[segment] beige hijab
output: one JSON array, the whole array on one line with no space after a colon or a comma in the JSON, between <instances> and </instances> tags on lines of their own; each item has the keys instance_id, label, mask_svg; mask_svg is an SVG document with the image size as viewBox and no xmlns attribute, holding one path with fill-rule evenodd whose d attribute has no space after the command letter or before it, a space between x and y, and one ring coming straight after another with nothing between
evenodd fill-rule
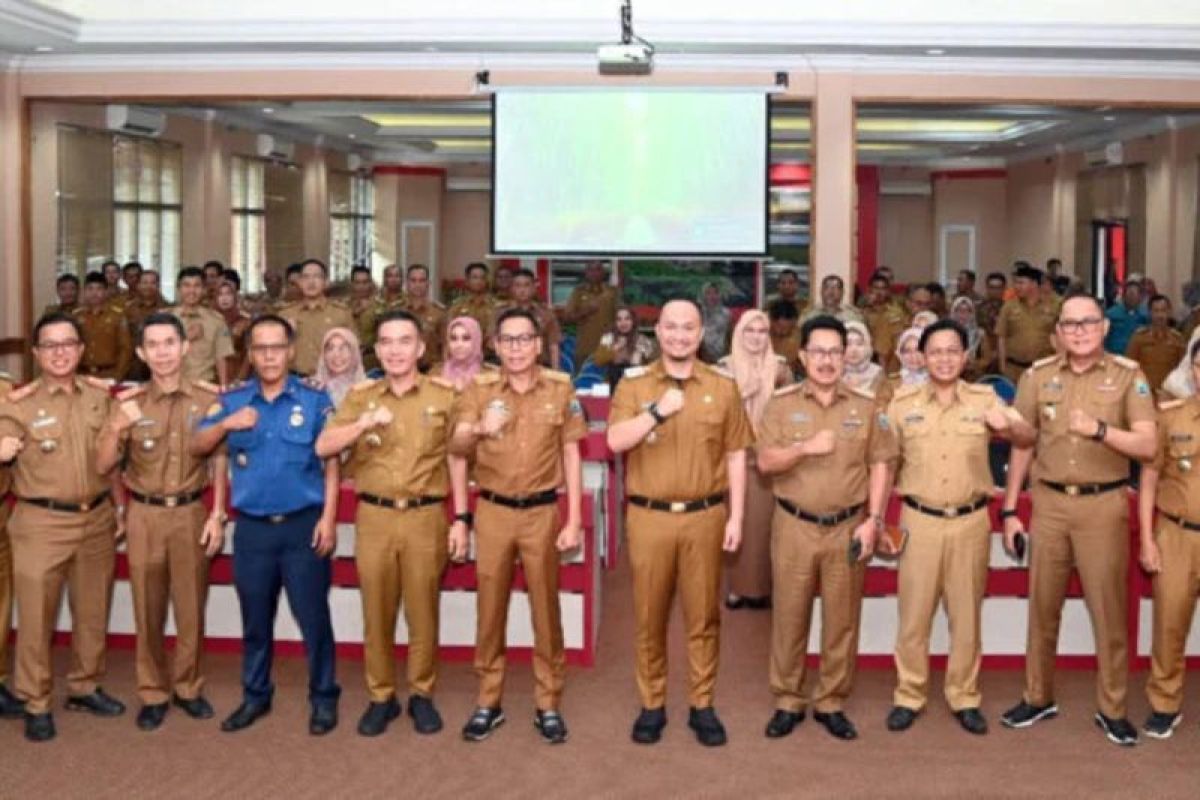
<instances>
[{"instance_id":1,"label":"beige hijab","mask_svg":"<svg viewBox=\"0 0 1200 800\"><path fill-rule=\"evenodd\" d=\"M765 348L761 353L753 354L747 350L744 343L745 331L749 324L757 320L769 327L769 319L764 311L752 309L742 314L733 331L729 363L743 401L744 408L756 431L774 389L778 370L776 357L768 336Z\"/></svg>"}]
</instances>

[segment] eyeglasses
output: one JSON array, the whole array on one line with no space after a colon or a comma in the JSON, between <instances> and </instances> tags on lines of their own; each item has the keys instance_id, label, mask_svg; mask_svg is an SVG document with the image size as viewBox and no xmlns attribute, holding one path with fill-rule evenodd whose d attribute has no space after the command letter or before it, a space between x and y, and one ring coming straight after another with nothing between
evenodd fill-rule
<instances>
[{"instance_id":1,"label":"eyeglasses","mask_svg":"<svg viewBox=\"0 0 1200 800\"><path fill-rule=\"evenodd\" d=\"M960 348L953 348L951 349L938 349L930 350L925 353L926 359L945 359L952 360L961 358L964 354L964 350Z\"/></svg>"},{"instance_id":2,"label":"eyeglasses","mask_svg":"<svg viewBox=\"0 0 1200 800\"><path fill-rule=\"evenodd\" d=\"M81 340L77 339L72 340L39 342L35 347L39 350L51 353L68 351L78 347L82 344Z\"/></svg>"},{"instance_id":3,"label":"eyeglasses","mask_svg":"<svg viewBox=\"0 0 1200 800\"><path fill-rule=\"evenodd\" d=\"M805 352L814 360L826 360L835 361L844 357L844 350L840 348L826 349L810 348L806 348Z\"/></svg>"},{"instance_id":4,"label":"eyeglasses","mask_svg":"<svg viewBox=\"0 0 1200 800\"><path fill-rule=\"evenodd\" d=\"M508 348L518 347L525 347L530 345L539 338L537 334L529 333L517 335L503 335L497 336L497 342L500 346Z\"/></svg>"},{"instance_id":5,"label":"eyeglasses","mask_svg":"<svg viewBox=\"0 0 1200 800\"><path fill-rule=\"evenodd\" d=\"M273 344L254 344L249 347L250 352L257 354L279 354L284 352L291 346L287 344Z\"/></svg>"},{"instance_id":6,"label":"eyeglasses","mask_svg":"<svg viewBox=\"0 0 1200 800\"><path fill-rule=\"evenodd\" d=\"M1059 327L1064 333L1076 334L1087 331L1093 330L1101 325L1103 321L1100 317L1090 317L1088 318L1073 320L1063 319L1058 322Z\"/></svg>"}]
</instances>

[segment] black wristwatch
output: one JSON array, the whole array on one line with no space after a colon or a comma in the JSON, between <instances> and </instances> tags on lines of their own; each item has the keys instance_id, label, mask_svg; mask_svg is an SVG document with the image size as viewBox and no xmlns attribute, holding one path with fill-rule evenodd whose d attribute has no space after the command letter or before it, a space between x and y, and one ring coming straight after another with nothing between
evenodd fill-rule
<instances>
[{"instance_id":1,"label":"black wristwatch","mask_svg":"<svg viewBox=\"0 0 1200 800\"><path fill-rule=\"evenodd\" d=\"M467 528L473 527L474 521L474 514L469 511L456 514L454 518L456 522L463 522L469 527Z\"/></svg>"},{"instance_id":2,"label":"black wristwatch","mask_svg":"<svg viewBox=\"0 0 1200 800\"><path fill-rule=\"evenodd\" d=\"M1001 520L1006 520L1010 518L1018 516L1018 511L1015 509L1001 509L999 515Z\"/></svg>"},{"instance_id":3,"label":"black wristwatch","mask_svg":"<svg viewBox=\"0 0 1200 800\"><path fill-rule=\"evenodd\" d=\"M1106 422L1102 420L1097 420L1097 431L1093 434L1092 439L1097 442L1104 442L1107 434L1108 427Z\"/></svg>"},{"instance_id":4,"label":"black wristwatch","mask_svg":"<svg viewBox=\"0 0 1200 800\"><path fill-rule=\"evenodd\" d=\"M658 409L657 403L651 403L646 409L655 421L655 426L660 425L665 422L667 418L660 413Z\"/></svg>"}]
</instances>

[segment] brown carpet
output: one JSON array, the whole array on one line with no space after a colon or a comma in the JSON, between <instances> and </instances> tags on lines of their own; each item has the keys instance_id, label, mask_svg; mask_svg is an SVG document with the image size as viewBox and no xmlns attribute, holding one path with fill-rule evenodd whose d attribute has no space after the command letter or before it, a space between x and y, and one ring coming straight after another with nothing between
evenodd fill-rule
<instances>
[{"instance_id":1,"label":"brown carpet","mask_svg":"<svg viewBox=\"0 0 1200 800\"><path fill-rule=\"evenodd\" d=\"M1200 794L1200 683L1192 679L1182 727L1166 742L1145 740L1129 751L1108 744L1093 726L1093 675L1089 672L1060 672L1060 718L1025 731L1002 730L996 718L1019 697L1021 674L1013 670L984 674L985 710L994 729L987 737L974 738L959 730L940 699L940 673L935 673L935 700L910 732L896 736L883 729L894 678L889 670L863 671L847 712L861 730L858 742L836 742L809 719L788 739L768 742L761 733L773 705L765 684L769 612L725 612L717 705L732 739L725 749L701 749L686 727L685 666L679 620L673 625L670 718L663 742L650 748L633 745L627 735L638 706L632 676L632 624L628 568L607 575L598 667L570 670L563 709L573 737L561 748L542 745L533 728L530 666L512 666L505 708L510 721L483 744L464 743L457 732L472 708L475 685L468 663L445 664L437 700L447 724L441 735L419 738L403 718L378 740L360 738L353 729L365 702L360 662L340 663L342 726L322 740L306 732L305 671L301 658L277 661L275 711L251 730L233 735L219 733L217 721L197 723L173 709L160 732L144 735L133 726L136 708L130 651L112 652L108 689L131 705L125 718L105 721L57 710L58 740L34 746L23 741L20 721L0 723L0 798L174 798L573 797L741 797L925 798L1076 797L1197 798ZM237 656L211 657L208 695L222 717L239 702ZM1131 681L1131 717L1139 725L1146 715L1142 673ZM59 677L66 670L66 653L59 652Z\"/></svg>"}]
</instances>

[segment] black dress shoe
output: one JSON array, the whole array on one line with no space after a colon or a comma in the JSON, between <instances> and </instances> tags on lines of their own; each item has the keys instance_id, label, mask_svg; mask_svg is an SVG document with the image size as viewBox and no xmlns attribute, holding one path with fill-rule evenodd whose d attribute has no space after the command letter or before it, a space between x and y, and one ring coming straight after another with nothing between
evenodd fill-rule
<instances>
[{"instance_id":1,"label":"black dress shoe","mask_svg":"<svg viewBox=\"0 0 1200 800\"><path fill-rule=\"evenodd\" d=\"M968 732L977 735L982 735L987 733L988 729L987 721L978 708L967 708L954 712L962 728Z\"/></svg>"},{"instance_id":2,"label":"black dress shoe","mask_svg":"<svg viewBox=\"0 0 1200 800\"><path fill-rule=\"evenodd\" d=\"M25 713L25 729L24 734L26 739L31 742L43 742L51 740L56 736L55 724L51 713L34 714Z\"/></svg>"},{"instance_id":3,"label":"black dress shoe","mask_svg":"<svg viewBox=\"0 0 1200 800\"><path fill-rule=\"evenodd\" d=\"M139 712L136 719L136 724L139 729L145 731L152 731L158 729L162 724L165 718L168 708L168 703L164 703L144 705Z\"/></svg>"},{"instance_id":4,"label":"black dress shoe","mask_svg":"<svg viewBox=\"0 0 1200 800\"><path fill-rule=\"evenodd\" d=\"M319 705L314 705L310 716L309 727L309 734L315 736L323 736L335 729L338 723L337 705L332 703L326 703Z\"/></svg>"},{"instance_id":5,"label":"black dress shoe","mask_svg":"<svg viewBox=\"0 0 1200 800\"><path fill-rule=\"evenodd\" d=\"M501 708L477 707L462 730L462 736L466 741L479 742L489 737L494 730L504 723L505 717Z\"/></svg>"},{"instance_id":6,"label":"black dress shoe","mask_svg":"<svg viewBox=\"0 0 1200 800\"><path fill-rule=\"evenodd\" d=\"M731 593L726 596L724 603L726 608L730 610L739 610L746 606L747 601L746 598Z\"/></svg>"},{"instance_id":7,"label":"black dress shoe","mask_svg":"<svg viewBox=\"0 0 1200 800\"><path fill-rule=\"evenodd\" d=\"M853 740L857 738L857 730L851 721L840 710L830 713L814 712L813 719L825 727L833 737L844 740Z\"/></svg>"},{"instance_id":8,"label":"black dress shoe","mask_svg":"<svg viewBox=\"0 0 1200 800\"><path fill-rule=\"evenodd\" d=\"M902 732L908 730L912 725L920 712L903 706L894 706L889 713L886 719L886 726L889 731L896 732Z\"/></svg>"},{"instance_id":9,"label":"black dress shoe","mask_svg":"<svg viewBox=\"0 0 1200 800\"><path fill-rule=\"evenodd\" d=\"M86 712L101 717L114 717L122 715L125 711L125 705L109 695L98 686L93 692L87 695L69 696L64 707L69 710Z\"/></svg>"},{"instance_id":10,"label":"black dress shoe","mask_svg":"<svg viewBox=\"0 0 1200 800\"><path fill-rule=\"evenodd\" d=\"M699 708L692 707L689 711L688 727L693 730L699 743L704 746L709 747L721 746L727 744L727 734L713 707Z\"/></svg>"},{"instance_id":11,"label":"black dress shoe","mask_svg":"<svg viewBox=\"0 0 1200 800\"><path fill-rule=\"evenodd\" d=\"M790 735L793 731L805 718L805 712L792 712L781 709L777 709L767 724L765 734L767 738L780 738Z\"/></svg>"},{"instance_id":12,"label":"black dress shoe","mask_svg":"<svg viewBox=\"0 0 1200 800\"><path fill-rule=\"evenodd\" d=\"M13 719L18 719L22 717L24 713L24 704L18 698L13 695L5 684L0 683L0 718Z\"/></svg>"},{"instance_id":13,"label":"black dress shoe","mask_svg":"<svg viewBox=\"0 0 1200 800\"><path fill-rule=\"evenodd\" d=\"M366 710L360 718L357 727L357 731L360 735L370 737L378 736L384 733L392 721L400 715L402 707L394 695L386 701L378 702L370 702Z\"/></svg>"},{"instance_id":14,"label":"black dress shoe","mask_svg":"<svg viewBox=\"0 0 1200 800\"><path fill-rule=\"evenodd\" d=\"M419 695L411 695L408 704L408 712L413 721L414 731L427 736L438 732L443 729L443 720L430 698Z\"/></svg>"},{"instance_id":15,"label":"black dress shoe","mask_svg":"<svg viewBox=\"0 0 1200 800\"><path fill-rule=\"evenodd\" d=\"M634 742L642 744L652 744L660 741L663 730L667 723L665 708L661 707L656 709L642 709L633 726L631 737Z\"/></svg>"},{"instance_id":16,"label":"black dress shoe","mask_svg":"<svg viewBox=\"0 0 1200 800\"><path fill-rule=\"evenodd\" d=\"M270 701L263 703L252 703L244 702L228 717L221 724L221 731L226 732L238 732L253 725L256 721L270 712L271 706Z\"/></svg>"},{"instance_id":17,"label":"black dress shoe","mask_svg":"<svg viewBox=\"0 0 1200 800\"><path fill-rule=\"evenodd\" d=\"M546 742L550 744L558 744L565 743L568 739L569 733L562 716L559 712L552 710L544 711L539 709L535 711L534 725Z\"/></svg>"},{"instance_id":18,"label":"black dress shoe","mask_svg":"<svg viewBox=\"0 0 1200 800\"><path fill-rule=\"evenodd\" d=\"M172 700L172 703L183 710L190 718L200 720L211 719L214 715L214 710L210 703L202 696L197 696L196 698L188 699L175 695Z\"/></svg>"},{"instance_id":19,"label":"black dress shoe","mask_svg":"<svg viewBox=\"0 0 1200 800\"><path fill-rule=\"evenodd\" d=\"M772 606L772 601L771 596L767 595L768 596L750 597L743 598L746 607L753 610L769 610Z\"/></svg>"}]
</instances>

